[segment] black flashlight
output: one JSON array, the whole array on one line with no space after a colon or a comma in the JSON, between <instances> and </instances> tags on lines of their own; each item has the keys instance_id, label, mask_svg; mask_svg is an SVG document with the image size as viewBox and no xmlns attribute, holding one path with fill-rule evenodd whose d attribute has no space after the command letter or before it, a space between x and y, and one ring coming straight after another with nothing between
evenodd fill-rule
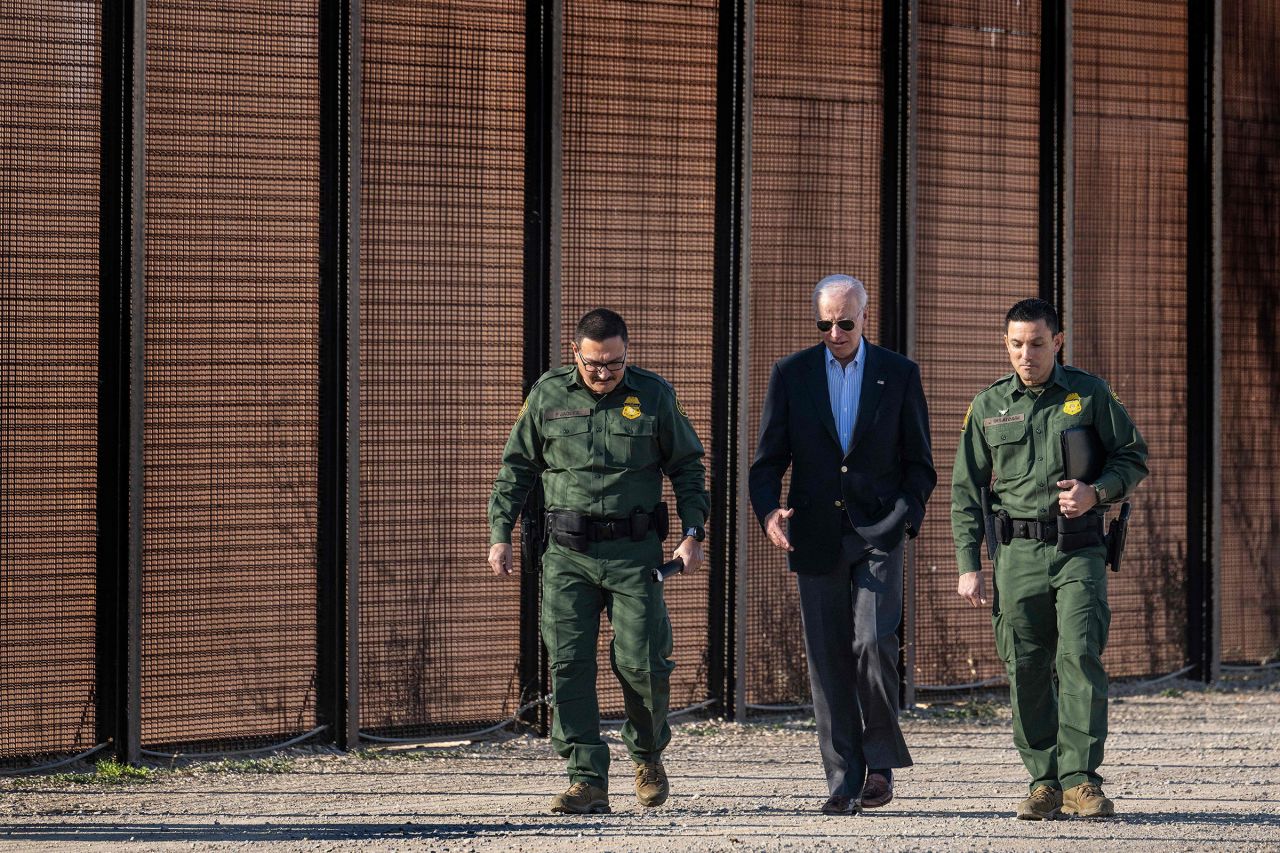
<instances>
[{"instance_id":1,"label":"black flashlight","mask_svg":"<svg viewBox=\"0 0 1280 853\"><path fill-rule=\"evenodd\" d=\"M684 563L682 557L677 557L657 567L651 569L651 580L656 583L664 582L667 578L684 571Z\"/></svg>"}]
</instances>

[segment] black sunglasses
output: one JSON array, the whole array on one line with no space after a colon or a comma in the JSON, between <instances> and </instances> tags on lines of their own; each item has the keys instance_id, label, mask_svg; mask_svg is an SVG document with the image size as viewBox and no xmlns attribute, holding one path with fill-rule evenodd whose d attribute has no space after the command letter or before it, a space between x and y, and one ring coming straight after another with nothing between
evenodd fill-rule
<instances>
[{"instance_id":1,"label":"black sunglasses","mask_svg":"<svg viewBox=\"0 0 1280 853\"><path fill-rule=\"evenodd\" d=\"M816 321L816 325L819 330L824 333L830 331L833 325L839 326L839 328L845 331L852 331L855 327L855 321L850 319L842 319L837 321L825 320L820 320Z\"/></svg>"}]
</instances>

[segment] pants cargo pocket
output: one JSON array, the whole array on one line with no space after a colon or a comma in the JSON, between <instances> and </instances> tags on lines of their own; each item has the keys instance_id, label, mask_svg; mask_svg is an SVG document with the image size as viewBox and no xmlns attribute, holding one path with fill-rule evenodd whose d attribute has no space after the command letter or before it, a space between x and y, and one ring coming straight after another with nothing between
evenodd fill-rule
<instances>
[{"instance_id":1,"label":"pants cargo pocket","mask_svg":"<svg viewBox=\"0 0 1280 853\"><path fill-rule=\"evenodd\" d=\"M1005 614L997 612L992 617L993 628L997 653L1000 659L1007 665L1012 664L1014 657L1014 643L1011 637Z\"/></svg>"}]
</instances>

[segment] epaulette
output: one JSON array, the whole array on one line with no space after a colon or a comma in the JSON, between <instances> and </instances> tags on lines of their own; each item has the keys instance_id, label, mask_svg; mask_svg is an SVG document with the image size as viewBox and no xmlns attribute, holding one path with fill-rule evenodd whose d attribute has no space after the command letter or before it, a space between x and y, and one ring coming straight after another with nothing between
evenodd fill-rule
<instances>
[{"instance_id":1,"label":"epaulette","mask_svg":"<svg viewBox=\"0 0 1280 853\"><path fill-rule=\"evenodd\" d=\"M1114 395L1110 388L1109 384L1101 377L1083 369L1069 365L1063 365L1064 371L1087 379L1099 384L1110 394Z\"/></svg>"},{"instance_id":2,"label":"epaulette","mask_svg":"<svg viewBox=\"0 0 1280 853\"><path fill-rule=\"evenodd\" d=\"M670 382L662 376L650 370L636 366L631 366L627 369L639 375L658 382L666 388L674 393L674 388Z\"/></svg>"},{"instance_id":3,"label":"epaulette","mask_svg":"<svg viewBox=\"0 0 1280 853\"><path fill-rule=\"evenodd\" d=\"M576 370L575 366L571 364L550 369L542 374L530 389L530 393L542 383L552 378L564 376Z\"/></svg>"},{"instance_id":4,"label":"epaulette","mask_svg":"<svg viewBox=\"0 0 1280 853\"><path fill-rule=\"evenodd\" d=\"M996 386L1006 382L1013 378L1014 374L1011 372L1003 376L990 384L984 388L975 395L975 399L982 394L996 387Z\"/></svg>"},{"instance_id":5,"label":"epaulette","mask_svg":"<svg viewBox=\"0 0 1280 853\"><path fill-rule=\"evenodd\" d=\"M1066 372L1078 374L1093 379L1102 381L1100 377L1080 368L1070 365L1063 364L1062 367Z\"/></svg>"}]
</instances>

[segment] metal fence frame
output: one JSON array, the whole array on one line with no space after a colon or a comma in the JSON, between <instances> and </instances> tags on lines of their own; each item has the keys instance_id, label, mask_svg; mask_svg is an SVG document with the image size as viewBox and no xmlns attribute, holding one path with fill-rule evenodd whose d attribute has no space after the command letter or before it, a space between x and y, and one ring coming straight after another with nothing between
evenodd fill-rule
<instances>
[{"instance_id":1,"label":"metal fence frame","mask_svg":"<svg viewBox=\"0 0 1280 853\"><path fill-rule=\"evenodd\" d=\"M126 761L141 758L139 688L143 374L146 309L142 277L142 119L145 94L145 0L105 0L102 18L103 67L100 274L100 395L99 399L97 739ZM324 740L348 748L358 745L359 475L360 0L323 0L320 21L321 257L318 285L321 297L317 699ZM755 0L723 0L718 11L717 138L714 349L725 356L714 368L715 446L728 449L712 460L710 660L707 689L713 713L746 717L743 629L747 531L753 522L744 487L753 440L745 434L748 348L751 88ZM1220 11L1217 3L1191 3L1188 100L1189 146L1187 303L1190 386L1188 612L1186 657L1195 678L1212 681L1219 669L1216 521L1218 484L1219 257L1220 162L1216 142L1220 86ZM558 315L560 34L562 5L554 0L528 0L526 24L526 143L524 207L525 389L550 365L557 335L550 320ZM881 324L884 345L911 355L914 350L915 3L886 0L884 7ZM1040 290L1071 318L1071 186L1070 3L1044 3L1041 67ZM548 710L536 701L547 692L546 662L537 628L538 582L529 561L521 581L520 691L523 722L545 732ZM908 556L902 701L913 702L914 561Z\"/></svg>"}]
</instances>

